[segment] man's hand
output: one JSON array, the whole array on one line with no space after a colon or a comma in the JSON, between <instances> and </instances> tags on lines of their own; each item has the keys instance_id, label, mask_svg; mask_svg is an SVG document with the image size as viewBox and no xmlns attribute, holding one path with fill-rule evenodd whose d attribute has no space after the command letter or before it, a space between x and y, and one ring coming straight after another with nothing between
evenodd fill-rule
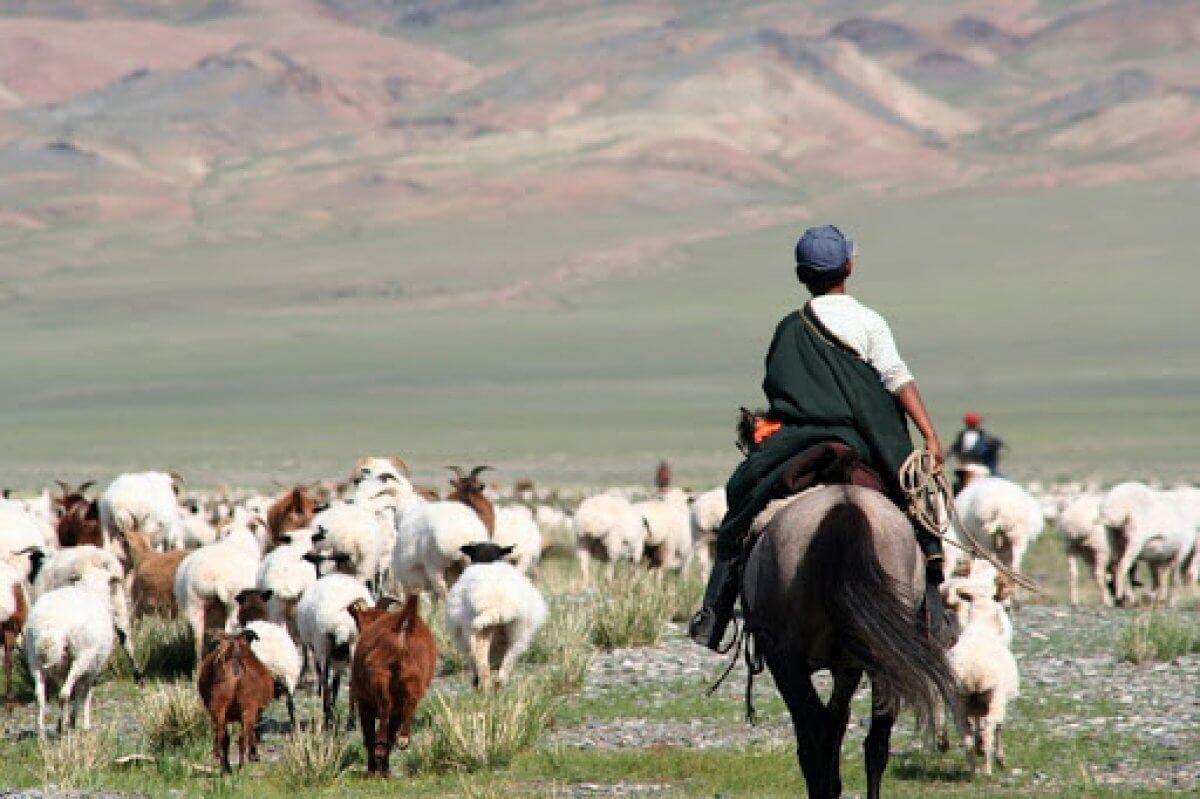
<instances>
[{"instance_id":1,"label":"man's hand","mask_svg":"<svg viewBox=\"0 0 1200 799\"><path fill-rule=\"evenodd\" d=\"M936 435L925 440L925 448L933 455L935 468L935 473L942 473L945 463L945 455L939 440Z\"/></svg>"}]
</instances>

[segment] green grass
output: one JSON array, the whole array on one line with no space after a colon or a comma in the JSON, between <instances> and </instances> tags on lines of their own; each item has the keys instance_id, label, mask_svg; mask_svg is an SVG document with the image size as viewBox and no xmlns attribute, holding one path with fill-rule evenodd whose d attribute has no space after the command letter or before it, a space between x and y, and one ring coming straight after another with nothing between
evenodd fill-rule
<instances>
[{"instance_id":1,"label":"green grass","mask_svg":"<svg viewBox=\"0 0 1200 799\"><path fill-rule=\"evenodd\" d=\"M1163 612L1143 613L1131 620L1123 632L1116 646L1116 653L1120 659L1139 665L1152 662L1171 661L1181 656L1200 652L1200 626L1195 620L1177 613Z\"/></svg>"}]
</instances>

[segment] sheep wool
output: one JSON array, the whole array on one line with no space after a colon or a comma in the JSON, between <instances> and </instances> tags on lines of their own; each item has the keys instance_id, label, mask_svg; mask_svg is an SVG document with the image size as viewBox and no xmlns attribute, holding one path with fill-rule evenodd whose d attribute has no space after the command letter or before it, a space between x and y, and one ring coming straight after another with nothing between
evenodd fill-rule
<instances>
[{"instance_id":1,"label":"sheep wool","mask_svg":"<svg viewBox=\"0 0 1200 799\"><path fill-rule=\"evenodd\" d=\"M511 564L503 562L470 565L450 591L446 603L446 620L447 630L459 651L472 660L477 685L486 688L492 683L491 664L499 663L494 682L500 685L506 684L516 660L530 647L534 637L546 621L548 610L545 600L530 580Z\"/></svg>"}]
</instances>

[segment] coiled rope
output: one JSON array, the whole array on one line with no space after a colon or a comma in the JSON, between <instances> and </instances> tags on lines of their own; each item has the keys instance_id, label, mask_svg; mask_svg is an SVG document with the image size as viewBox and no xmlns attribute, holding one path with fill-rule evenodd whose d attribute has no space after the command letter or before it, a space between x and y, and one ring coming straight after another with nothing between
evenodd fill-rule
<instances>
[{"instance_id":1,"label":"coiled rope","mask_svg":"<svg viewBox=\"0 0 1200 799\"><path fill-rule=\"evenodd\" d=\"M926 449L915 449L903 463L899 472L900 483L909 503L909 512L917 523L946 543L956 547L976 558L984 559L1014 583L1032 592L1044 594L1044 590L1033 580L1017 573L1001 561L978 541L962 522L957 512L953 494L943 469L939 466L933 453ZM965 541L965 543L950 534L952 526Z\"/></svg>"}]
</instances>

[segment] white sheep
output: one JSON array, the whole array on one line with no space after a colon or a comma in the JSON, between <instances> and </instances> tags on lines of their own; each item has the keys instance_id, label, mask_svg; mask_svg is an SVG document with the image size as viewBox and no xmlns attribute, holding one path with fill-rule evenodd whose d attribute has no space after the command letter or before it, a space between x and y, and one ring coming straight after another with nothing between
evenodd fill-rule
<instances>
[{"instance_id":1,"label":"white sheep","mask_svg":"<svg viewBox=\"0 0 1200 799\"><path fill-rule=\"evenodd\" d=\"M1195 537L1190 551L1181 564L1181 571L1183 575L1183 584L1195 587L1200 583L1200 489L1185 486L1174 489L1169 492L1174 499L1191 526Z\"/></svg>"},{"instance_id":2,"label":"white sheep","mask_svg":"<svg viewBox=\"0 0 1200 799\"><path fill-rule=\"evenodd\" d=\"M345 574L336 573L320 577L305 592L296 608L297 626L301 642L313 651L325 716L328 721L331 717L343 673L351 661L358 635L357 626L347 609L357 600L372 604L371 596L363 583Z\"/></svg>"},{"instance_id":3,"label":"white sheep","mask_svg":"<svg viewBox=\"0 0 1200 799\"><path fill-rule=\"evenodd\" d=\"M114 641L112 598L122 589L121 580L101 570L87 570L76 582L49 592L38 599L31 609L26 628L26 657L38 705L38 732L44 738L46 731L45 720L48 689L58 688L61 730L64 703L70 701L69 727L76 726L81 706L83 711L82 728L90 730L92 693L95 680L110 656Z\"/></svg>"},{"instance_id":4,"label":"white sheep","mask_svg":"<svg viewBox=\"0 0 1200 799\"><path fill-rule=\"evenodd\" d=\"M278 624L263 620L257 620L246 623L245 628L256 632L257 640L250 641L250 649L271 673L284 691L287 710L292 728L296 730L294 699L303 666L301 655L288 632Z\"/></svg>"},{"instance_id":5,"label":"white sheep","mask_svg":"<svg viewBox=\"0 0 1200 799\"><path fill-rule=\"evenodd\" d=\"M1078 562L1081 558L1088 566L1103 604L1107 606L1113 604L1106 581L1106 572L1110 564L1111 550L1108 532L1100 517L1101 495L1086 494L1075 499L1065 506L1058 515L1057 525L1062 533L1066 552L1069 581L1070 601L1073 606L1079 606L1078 581Z\"/></svg>"},{"instance_id":6,"label":"white sheep","mask_svg":"<svg viewBox=\"0 0 1200 799\"><path fill-rule=\"evenodd\" d=\"M193 633L197 668L202 659L206 626L215 626L215 617L224 614L224 632L233 632L237 625L237 596L242 590L255 588L257 572L262 553L259 531L266 525L253 520L246 523L234 522L223 537L215 543L197 549L184 558L175 574L174 593L180 615L187 621Z\"/></svg>"},{"instance_id":7,"label":"white sheep","mask_svg":"<svg viewBox=\"0 0 1200 799\"><path fill-rule=\"evenodd\" d=\"M181 546L184 535L184 526L175 488L176 477L168 473L151 471L140 473L128 473L120 475L111 482L99 499L99 509L102 529L108 543L130 530L139 530L151 536L152 541L159 550L173 549Z\"/></svg>"},{"instance_id":8,"label":"white sheep","mask_svg":"<svg viewBox=\"0 0 1200 799\"><path fill-rule=\"evenodd\" d=\"M5 503L0 509L0 559L21 571L27 581L31 580L30 570L31 562L28 553L34 550L45 552L48 548L46 539L38 520L22 506L15 503Z\"/></svg>"},{"instance_id":9,"label":"white sheep","mask_svg":"<svg viewBox=\"0 0 1200 799\"><path fill-rule=\"evenodd\" d=\"M465 545L489 540L487 529L473 509L460 502L427 502L406 511L400 519L393 563L393 578L407 594L430 591L437 597L445 597L449 588L468 564L468 560L460 548Z\"/></svg>"},{"instance_id":10,"label":"white sheep","mask_svg":"<svg viewBox=\"0 0 1200 799\"><path fill-rule=\"evenodd\" d=\"M424 504L426 500L415 492L411 484L405 480L390 479L385 472L381 477L365 477L358 482L352 500L374 511L381 544L377 583L381 588L390 585L399 521L407 511Z\"/></svg>"},{"instance_id":11,"label":"white sheep","mask_svg":"<svg viewBox=\"0 0 1200 799\"><path fill-rule=\"evenodd\" d=\"M385 546L381 523L391 524L392 514L373 510L370 506L354 502L337 502L315 515L311 523L315 551L327 556L335 565L337 571L353 576L361 582L375 584L379 576L381 559Z\"/></svg>"},{"instance_id":12,"label":"white sheep","mask_svg":"<svg viewBox=\"0 0 1200 799\"><path fill-rule=\"evenodd\" d=\"M264 556L259 564L255 578L255 586L259 591L271 591L268 607L270 620L285 627L294 638L299 638L296 623L296 606L306 590L316 581L318 576L316 565L303 557L312 551L313 532L310 527L302 530L294 530L279 536L283 543Z\"/></svg>"},{"instance_id":13,"label":"white sheep","mask_svg":"<svg viewBox=\"0 0 1200 799\"><path fill-rule=\"evenodd\" d=\"M1169 494L1136 482L1125 482L1114 487L1105 495L1100 508L1100 521L1113 533L1114 593L1117 602L1133 602L1135 598L1130 582L1130 573L1137 561L1144 561L1150 566L1157 589L1155 604L1174 603L1173 580L1195 542L1195 530L1190 520L1181 510L1178 502Z\"/></svg>"},{"instance_id":14,"label":"white sheep","mask_svg":"<svg viewBox=\"0 0 1200 799\"><path fill-rule=\"evenodd\" d=\"M356 463L351 475L351 481L356 487L365 481L371 480L388 485L396 486L409 492L414 489L409 479L409 470L407 465L402 459L395 457L368 456L359 459Z\"/></svg>"},{"instance_id":15,"label":"white sheep","mask_svg":"<svg viewBox=\"0 0 1200 799\"><path fill-rule=\"evenodd\" d=\"M218 535L218 530L209 520L203 508L197 503L181 506L180 510L182 523L180 546L189 549L194 549L216 542Z\"/></svg>"},{"instance_id":16,"label":"white sheep","mask_svg":"<svg viewBox=\"0 0 1200 799\"><path fill-rule=\"evenodd\" d=\"M959 605L967 604L967 621L957 641L948 653L948 659L956 676L962 709L966 717L967 729L962 730L969 765L974 771L980 754L984 758L983 773L991 775L994 762L1002 768L1004 763L1002 732L1008 702L1019 694L1019 674L1017 664L1003 636L1011 634L1011 624L1002 606L993 600L985 590L970 595L960 589L952 593L946 604L953 610L958 610Z\"/></svg>"},{"instance_id":17,"label":"white sheep","mask_svg":"<svg viewBox=\"0 0 1200 799\"><path fill-rule=\"evenodd\" d=\"M641 516L627 499L615 493L605 493L585 499L576 510L574 520L577 553L585 583L590 579L590 561L593 557L607 562L608 577L613 577L616 561L623 560L638 564L642 559L646 535L645 524Z\"/></svg>"},{"instance_id":18,"label":"white sheep","mask_svg":"<svg viewBox=\"0 0 1200 799\"><path fill-rule=\"evenodd\" d=\"M669 489L656 498L632 504L644 521L645 532L643 553L653 568L678 572L684 568L691 559L693 539L687 493L679 489Z\"/></svg>"},{"instance_id":19,"label":"white sheep","mask_svg":"<svg viewBox=\"0 0 1200 799\"><path fill-rule=\"evenodd\" d=\"M712 554L715 547L716 535L728 509L727 499L724 487L705 492L696 497L691 506L691 513L693 544L696 556L702 571L707 572L711 566Z\"/></svg>"},{"instance_id":20,"label":"white sheep","mask_svg":"<svg viewBox=\"0 0 1200 799\"><path fill-rule=\"evenodd\" d=\"M965 527L983 546L988 547L1008 566L1020 574L1024 555L1043 530L1044 526L1041 504L1020 486L1003 478L985 477L972 480L955 499L956 510Z\"/></svg>"},{"instance_id":21,"label":"white sheep","mask_svg":"<svg viewBox=\"0 0 1200 799\"><path fill-rule=\"evenodd\" d=\"M542 534L532 512L524 505L496 507L494 531L491 540L501 546L512 546L513 550L508 559L522 573L528 574L540 559L542 552Z\"/></svg>"},{"instance_id":22,"label":"white sheep","mask_svg":"<svg viewBox=\"0 0 1200 799\"><path fill-rule=\"evenodd\" d=\"M495 685L502 686L507 682L516 661L529 647L548 615L547 603L532 582L513 565L502 560L470 564L450 590L446 602L446 628L459 652L471 660L476 685L486 690L492 687L495 668ZM486 560L507 556L508 548L488 542L481 545L468 545L467 552L478 547L496 552Z\"/></svg>"}]
</instances>

